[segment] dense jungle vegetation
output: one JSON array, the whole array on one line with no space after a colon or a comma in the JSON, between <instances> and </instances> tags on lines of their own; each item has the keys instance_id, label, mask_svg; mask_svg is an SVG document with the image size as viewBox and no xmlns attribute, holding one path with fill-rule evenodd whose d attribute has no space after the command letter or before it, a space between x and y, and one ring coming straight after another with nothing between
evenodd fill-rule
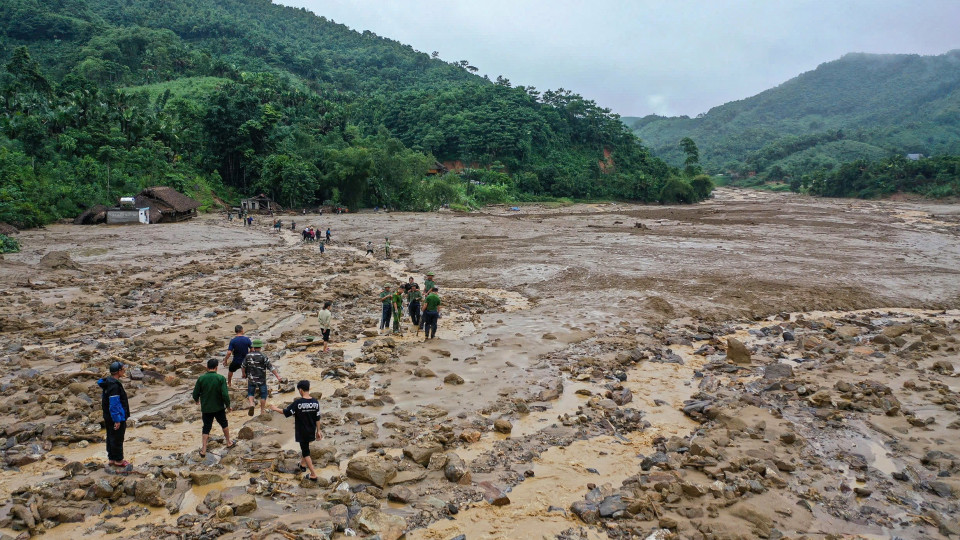
<instances>
[{"instance_id":1,"label":"dense jungle vegetation","mask_svg":"<svg viewBox=\"0 0 960 540\"><path fill-rule=\"evenodd\" d=\"M244 195L266 193L287 207L308 207L325 203L418 210L554 197L692 201L710 195L710 180L693 182L699 171L697 162L681 171L652 156L616 114L568 90L544 91L478 76L467 60L448 62L369 32L360 33L307 11L274 5L264 0L9 0L0 5L0 220L25 228L76 215L85 207L135 193L147 185L168 184L198 199L209 209L220 197L231 202ZM461 174L427 175L438 160L466 164Z\"/></svg>"},{"instance_id":2,"label":"dense jungle vegetation","mask_svg":"<svg viewBox=\"0 0 960 540\"><path fill-rule=\"evenodd\" d=\"M960 151L960 49L939 56L850 54L750 98L721 105L695 118L684 117L670 118L654 116L624 119L656 155L677 166L685 157L676 140L691 136L701 148L704 169L734 177L740 185L760 185L770 182L815 194L839 196L877 196L901 190L933 196L960 195L960 177L953 166ZM922 154L936 159L908 162L906 154ZM854 169L862 172L854 182L850 173Z\"/></svg>"}]
</instances>

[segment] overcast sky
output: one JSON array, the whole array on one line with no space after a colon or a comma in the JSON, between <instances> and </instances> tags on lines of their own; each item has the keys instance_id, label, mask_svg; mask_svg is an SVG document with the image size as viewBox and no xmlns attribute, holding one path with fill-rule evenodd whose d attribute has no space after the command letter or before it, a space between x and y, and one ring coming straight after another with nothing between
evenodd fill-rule
<instances>
[{"instance_id":1,"label":"overcast sky","mask_svg":"<svg viewBox=\"0 0 960 540\"><path fill-rule=\"evenodd\" d=\"M940 54L960 47L960 0L457 0L282 0L283 4L306 8L358 31L369 30L427 53L437 50L444 61L468 60L493 80L500 74L516 85L534 86L541 90L563 88L575 91L624 116L699 114L725 102L748 97L850 52Z\"/></svg>"}]
</instances>

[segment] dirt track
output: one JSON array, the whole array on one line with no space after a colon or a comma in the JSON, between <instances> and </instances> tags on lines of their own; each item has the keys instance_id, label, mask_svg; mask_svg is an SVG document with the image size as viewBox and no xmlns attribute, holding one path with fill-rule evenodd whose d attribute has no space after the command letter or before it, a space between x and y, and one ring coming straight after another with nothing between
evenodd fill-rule
<instances>
[{"instance_id":1,"label":"dirt track","mask_svg":"<svg viewBox=\"0 0 960 540\"><path fill-rule=\"evenodd\" d=\"M723 189L709 202L685 208L612 204L488 209L474 214L367 213L333 216L281 216L334 232L325 256L288 230L274 235L265 220L250 229L211 215L183 224L144 227L56 226L19 235L25 250L0 262L2 356L0 389L8 403L0 411L8 468L0 473L0 490L17 504L43 506L49 490L73 493L72 514L47 510L32 531L158 536L175 533L197 538L212 531L244 537L252 523L272 535L341 535L348 528L390 536L401 523L410 538L630 537L663 529L687 537L822 535L830 532L914 536L950 534L956 522L956 428L957 381L940 361L956 366L960 283L960 207L922 203L840 201ZM199 414L186 397L204 359L221 355L235 323L268 340L268 350L285 376L312 379L324 393L326 441L316 453L328 481L320 488L300 484L291 473L292 427L282 418L231 413L234 434L245 424L253 435L236 450L198 457ZM104 520L103 495L90 485L103 478L97 391L86 373L99 374L114 356L141 366L144 377L128 383L136 426L128 432L127 452L139 467L112 491L114 508L144 508ZM401 338L362 337L377 322L379 286L434 270L446 305L437 342L423 343L409 330ZM346 473L349 460L369 454L400 471L391 486L367 487ZM324 356L302 341L317 332L311 316L325 298L335 301L335 353ZM417 464L402 454L415 446L465 461L468 479L451 483L441 461ZM863 390L834 385L868 376L900 398L894 416L883 400L863 408ZM744 341L754 357L744 370L725 367L727 338ZM245 493L255 495L257 509L225 520L211 516L219 503L241 514L234 500ZM877 498L899 486L889 477L908 468L917 475L899 502ZM793 373L770 390L762 378L769 363L789 363ZM930 488L930 449L948 453L933 459L953 496ZM631 507L592 520L590 498ZM67 251L75 267L50 268L39 260L51 251ZM650 480L640 462L660 452L666 457L652 469L676 477ZM136 494L155 477L164 478L157 501ZM191 487L191 470L218 474L215 484ZM843 457L859 442L867 466L860 470ZM907 325L901 345L876 337ZM509 437L491 429L497 418L513 423ZM733 491L699 492L724 478ZM368 239L378 246L376 261L362 255ZM23 528L25 520L16 513L0 526ZM357 488L353 498L336 489L344 479ZM393 261L382 261L385 236L393 247ZM704 453L691 462L690 445L699 439ZM403 487L412 493L386 502L385 497ZM37 406L35 396L67 388ZM491 505L498 493L509 496L509 505ZM443 382L450 374L464 379L463 385ZM785 432L798 434L796 443L782 442ZM772 467L787 456L798 465ZM867 396L894 396L872 387ZM655 497L644 485L658 481ZM778 513L766 515L761 499Z\"/></svg>"}]
</instances>

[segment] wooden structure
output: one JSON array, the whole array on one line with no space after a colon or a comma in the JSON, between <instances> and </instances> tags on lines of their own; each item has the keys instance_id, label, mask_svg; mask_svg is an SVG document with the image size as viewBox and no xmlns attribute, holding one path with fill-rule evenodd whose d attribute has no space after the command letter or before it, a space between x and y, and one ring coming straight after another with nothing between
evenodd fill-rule
<instances>
[{"instance_id":1,"label":"wooden structure","mask_svg":"<svg viewBox=\"0 0 960 540\"><path fill-rule=\"evenodd\" d=\"M242 200L240 209L248 213L266 213L282 211L282 207L264 194L260 194L260 195Z\"/></svg>"},{"instance_id":2,"label":"wooden structure","mask_svg":"<svg viewBox=\"0 0 960 540\"><path fill-rule=\"evenodd\" d=\"M135 207L140 208L149 208L149 223L177 222L192 218L197 215L197 209L200 203L170 187L164 186L148 187L135 197Z\"/></svg>"}]
</instances>

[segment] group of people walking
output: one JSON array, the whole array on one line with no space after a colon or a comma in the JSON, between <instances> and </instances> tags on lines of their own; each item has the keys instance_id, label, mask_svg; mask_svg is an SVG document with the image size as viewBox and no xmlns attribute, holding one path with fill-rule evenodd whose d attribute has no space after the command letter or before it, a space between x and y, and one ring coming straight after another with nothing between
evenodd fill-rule
<instances>
[{"instance_id":1,"label":"group of people walking","mask_svg":"<svg viewBox=\"0 0 960 540\"><path fill-rule=\"evenodd\" d=\"M229 391L233 384L234 375L238 370L246 381L247 412L249 416L254 416L258 400L262 414L268 409L295 418L295 440L300 446L301 455L300 470L308 473L307 480L318 480L310 455L309 443L324 437L317 423L321 415L319 401L310 395L310 381L299 380L295 386L300 396L284 409L267 404L269 389L267 384L268 374L272 373L280 383L288 383L262 351L263 340L247 338L242 325L235 325L235 335L229 342L226 354L222 360L209 359L206 364L206 372L196 380L191 399L200 407L202 424L199 456L205 459L214 420L223 430L225 449L236 447L236 441L231 438L227 415L232 409ZM425 277L423 292L412 276L406 283L397 286L385 285L379 296L382 306L381 330L390 329L390 321L393 333L399 333L405 304L412 323L419 330L424 330L426 340L435 338L440 314L441 301L433 272L428 272ZM106 446L109 464L118 472L128 472L133 466L124 456L124 438L130 411L127 395L121 381L127 374L127 366L118 360L109 365L110 375L97 381L102 390L102 409L106 433ZM328 352L331 329L331 302L326 301L316 315L323 341L323 352ZM217 372L221 364L228 370L226 378Z\"/></svg>"},{"instance_id":2,"label":"group of people walking","mask_svg":"<svg viewBox=\"0 0 960 540\"><path fill-rule=\"evenodd\" d=\"M434 280L435 276L434 272L428 272L425 279L423 293L413 277L409 278L408 283L400 284L395 287L390 284L385 284L378 298L381 303L381 315L380 330L390 329L392 320L392 333L401 333L401 321L406 303L410 318L417 331L424 330L425 340L435 338L440 314L441 299L439 295L439 290Z\"/></svg>"}]
</instances>

